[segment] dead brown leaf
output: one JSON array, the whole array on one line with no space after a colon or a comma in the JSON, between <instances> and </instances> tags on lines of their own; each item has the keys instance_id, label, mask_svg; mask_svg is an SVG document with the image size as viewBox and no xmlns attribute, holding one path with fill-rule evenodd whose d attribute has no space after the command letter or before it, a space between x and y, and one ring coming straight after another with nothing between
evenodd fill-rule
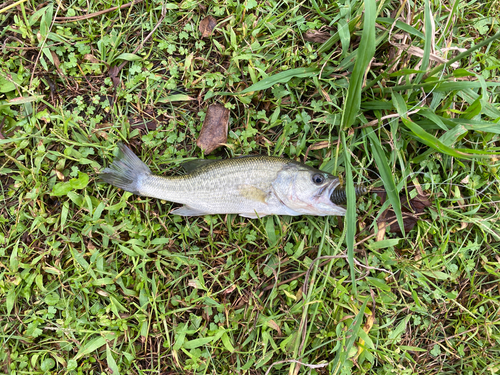
<instances>
[{"instance_id":1,"label":"dead brown leaf","mask_svg":"<svg viewBox=\"0 0 500 375\"><path fill-rule=\"evenodd\" d=\"M205 154L209 154L210 153L221 145L226 143L227 139L229 116L229 110L222 105L218 104L213 104L208 107L207 112L197 143L200 148L204 150Z\"/></svg>"},{"instance_id":2,"label":"dead brown leaf","mask_svg":"<svg viewBox=\"0 0 500 375\"><path fill-rule=\"evenodd\" d=\"M376 242L381 241L383 240L386 232L387 222L381 217L378 222L377 224L378 228L378 231L376 237Z\"/></svg>"},{"instance_id":3,"label":"dead brown leaf","mask_svg":"<svg viewBox=\"0 0 500 375\"><path fill-rule=\"evenodd\" d=\"M326 148L330 146L330 142L328 141L320 141L309 146L306 151L304 158L304 160L307 160L308 155L311 150L318 150Z\"/></svg>"},{"instance_id":4,"label":"dead brown leaf","mask_svg":"<svg viewBox=\"0 0 500 375\"><path fill-rule=\"evenodd\" d=\"M271 319L271 320L268 321L267 324L269 327L277 331L279 336L281 336L282 335L281 330L279 326L275 321Z\"/></svg>"},{"instance_id":5,"label":"dead brown leaf","mask_svg":"<svg viewBox=\"0 0 500 375\"><path fill-rule=\"evenodd\" d=\"M328 31L308 30L304 35L304 40L311 42L318 43L323 43L327 41L330 37L331 36L329 32Z\"/></svg>"},{"instance_id":6,"label":"dead brown leaf","mask_svg":"<svg viewBox=\"0 0 500 375\"><path fill-rule=\"evenodd\" d=\"M94 55L90 54L85 54L83 57L83 59L92 63L100 63L100 60L95 57Z\"/></svg>"},{"instance_id":7,"label":"dead brown leaf","mask_svg":"<svg viewBox=\"0 0 500 375\"><path fill-rule=\"evenodd\" d=\"M62 71L60 69L60 61L56 52L52 51L50 51L53 59L54 64L58 73L61 74L62 74Z\"/></svg>"},{"instance_id":8,"label":"dead brown leaf","mask_svg":"<svg viewBox=\"0 0 500 375\"><path fill-rule=\"evenodd\" d=\"M133 129L145 130L147 129L150 130L154 130L158 128L159 122L153 119L154 120L146 121L142 121L129 124L131 125L129 126Z\"/></svg>"},{"instance_id":9,"label":"dead brown leaf","mask_svg":"<svg viewBox=\"0 0 500 375\"><path fill-rule=\"evenodd\" d=\"M202 38L204 38L208 37L212 35L213 31L217 24L217 21L213 16L209 15L202 20L199 25L199 30L202 34Z\"/></svg>"},{"instance_id":10,"label":"dead brown leaf","mask_svg":"<svg viewBox=\"0 0 500 375\"><path fill-rule=\"evenodd\" d=\"M119 66L114 66L109 69L109 76L111 79L113 83L113 87L116 88L120 83L120 79L118 76L121 70L121 65Z\"/></svg>"},{"instance_id":11,"label":"dead brown leaf","mask_svg":"<svg viewBox=\"0 0 500 375\"><path fill-rule=\"evenodd\" d=\"M419 192L415 198L408 200L406 195L400 195L403 217L403 224L405 232L410 231L415 226L419 219L418 215L424 212L425 208L431 206L431 203L427 197ZM397 222L395 214L392 209L388 209L382 214L378 220L379 232L382 227L382 233L385 234L385 230L388 226L390 231L401 235L401 230ZM377 191L376 193L381 199L381 203L385 203L386 195L385 191Z\"/></svg>"},{"instance_id":12,"label":"dead brown leaf","mask_svg":"<svg viewBox=\"0 0 500 375\"><path fill-rule=\"evenodd\" d=\"M2 129L4 125L5 121L5 117L3 118L2 119L0 123L0 139L6 139L4 135L2 133Z\"/></svg>"}]
</instances>

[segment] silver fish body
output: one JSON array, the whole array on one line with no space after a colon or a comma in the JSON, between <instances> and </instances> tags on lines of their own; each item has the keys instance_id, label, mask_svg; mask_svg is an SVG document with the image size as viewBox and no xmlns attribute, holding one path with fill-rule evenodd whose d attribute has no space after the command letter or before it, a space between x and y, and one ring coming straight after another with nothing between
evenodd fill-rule
<instances>
[{"instance_id":1,"label":"silver fish body","mask_svg":"<svg viewBox=\"0 0 500 375\"><path fill-rule=\"evenodd\" d=\"M151 170L127 147L119 143L119 152L113 163L100 174L101 180L135 194L183 204L185 206L175 209L172 213L184 216L196 216L210 214L238 214L245 217L254 218L270 215L314 215L318 216L337 215L345 215L345 209L333 203L330 199L331 194L339 185L339 180L330 174L285 158L264 156L250 156L221 160L194 160L183 164L187 174L179 176L164 177L152 174Z\"/></svg>"}]
</instances>

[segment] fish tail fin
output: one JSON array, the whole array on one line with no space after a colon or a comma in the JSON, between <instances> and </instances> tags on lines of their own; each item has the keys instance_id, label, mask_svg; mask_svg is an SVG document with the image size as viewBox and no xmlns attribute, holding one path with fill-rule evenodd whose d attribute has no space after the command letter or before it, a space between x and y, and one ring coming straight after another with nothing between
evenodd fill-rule
<instances>
[{"instance_id":1,"label":"fish tail fin","mask_svg":"<svg viewBox=\"0 0 500 375\"><path fill-rule=\"evenodd\" d=\"M100 173L99 178L103 181L127 191L140 195L140 185L143 178L144 177L151 174L151 171L148 166L139 159L127 146L120 142L118 145L119 150L118 154L111 165Z\"/></svg>"}]
</instances>

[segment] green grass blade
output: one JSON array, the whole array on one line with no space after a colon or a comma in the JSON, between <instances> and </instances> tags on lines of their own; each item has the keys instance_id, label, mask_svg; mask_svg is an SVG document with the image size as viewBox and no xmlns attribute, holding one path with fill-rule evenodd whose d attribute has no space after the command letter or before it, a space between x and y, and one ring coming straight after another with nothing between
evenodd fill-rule
<instances>
[{"instance_id":1,"label":"green grass blade","mask_svg":"<svg viewBox=\"0 0 500 375\"><path fill-rule=\"evenodd\" d=\"M391 87L390 91L394 92L399 91L414 90L418 90L422 89L426 91L443 92L455 91L459 91L467 89L477 89L482 87L481 83L477 81L463 81L449 82L445 79L446 80L432 81L416 84L400 85ZM500 86L500 82L486 82L486 87L496 87ZM388 90L383 88L375 87L370 90L376 93L383 92Z\"/></svg>"},{"instance_id":2,"label":"green grass blade","mask_svg":"<svg viewBox=\"0 0 500 375\"><path fill-rule=\"evenodd\" d=\"M422 64L420 69L426 71L429 65L431 48L434 35L435 34L434 25L430 8L429 0L425 0L424 12L424 16L425 36L424 51L422 59ZM415 82L420 82L424 76L424 74L418 74L416 78Z\"/></svg>"},{"instance_id":3,"label":"green grass blade","mask_svg":"<svg viewBox=\"0 0 500 375\"><path fill-rule=\"evenodd\" d=\"M361 41L358 50L357 59L354 68L349 87L342 120L342 128L345 129L353 124L360 108L361 100L361 90L364 77L364 73L375 51L375 30L376 4L374 0L365 0L365 15L363 31ZM341 135L344 153L346 174L347 211L345 220L346 228L346 240L347 250L353 289L354 294L357 294L355 278L354 261L354 241L356 229L356 210L355 203L356 201L350 161L351 155L347 145L344 131Z\"/></svg>"},{"instance_id":4,"label":"green grass blade","mask_svg":"<svg viewBox=\"0 0 500 375\"><path fill-rule=\"evenodd\" d=\"M351 156L349 148L347 146L345 136L345 132L341 132L341 138L344 151L345 165L345 186L347 197L347 212L345 218L346 236L346 240L348 260L350 267L353 295L357 295L356 280L356 276L354 266L354 246L356 230L356 198L351 165Z\"/></svg>"},{"instance_id":5,"label":"green grass blade","mask_svg":"<svg viewBox=\"0 0 500 375\"><path fill-rule=\"evenodd\" d=\"M394 92L393 95L393 104L396 109L398 113L401 117L405 116L407 112L407 107L405 99L398 93Z\"/></svg>"},{"instance_id":6,"label":"green grass blade","mask_svg":"<svg viewBox=\"0 0 500 375\"><path fill-rule=\"evenodd\" d=\"M330 50L336 42L337 43L340 39L340 34L341 33L337 32L335 34L331 36L328 40L321 45L318 50L318 54L321 54L325 52ZM361 16L355 16L348 24L350 34L354 31L355 27L359 22L361 18Z\"/></svg>"},{"instance_id":7,"label":"green grass blade","mask_svg":"<svg viewBox=\"0 0 500 375\"><path fill-rule=\"evenodd\" d=\"M203 100L207 100L217 95L220 96L235 96L263 90L267 89L277 84L281 83L285 83L289 82L293 78L306 78L315 76L321 71L316 67L311 67L307 68L299 68L287 70L262 79L254 84L239 92L220 92L208 91Z\"/></svg>"},{"instance_id":8,"label":"green grass blade","mask_svg":"<svg viewBox=\"0 0 500 375\"><path fill-rule=\"evenodd\" d=\"M453 126L459 125L464 126L467 130L479 132L487 132L495 134L500 134L500 127L498 123L480 120L474 120L455 118L448 118L450 119L441 118L444 123Z\"/></svg>"},{"instance_id":9,"label":"green grass blade","mask_svg":"<svg viewBox=\"0 0 500 375\"><path fill-rule=\"evenodd\" d=\"M281 83L286 83L293 78L305 78L314 76L319 73L319 69L314 67L310 68L298 68L284 71L271 76L267 77L256 83L248 87L242 91L236 94L244 94L246 93L264 90L271 87L276 84Z\"/></svg>"},{"instance_id":10,"label":"green grass blade","mask_svg":"<svg viewBox=\"0 0 500 375\"><path fill-rule=\"evenodd\" d=\"M93 353L99 349L101 347L106 344L106 340L103 336L99 336L92 339L81 346L78 352L74 358L76 360L82 357L91 353Z\"/></svg>"},{"instance_id":11,"label":"green grass blade","mask_svg":"<svg viewBox=\"0 0 500 375\"><path fill-rule=\"evenodd\" d=\"M427 109L421 109L419 112L420 115L425 117L426 118L431 121L444 131L448 131L448 128L443 121L440 116L439 116L433 112Z\"/></svg>"},{"instance_id":12,"label":"green grass blade","mask_svg":"<svg viewBox=\"0 0 500 375\"><path fill-rule=\"evenodd\" d=\"M361 101L361 91L365 72L375 52L375 30L376 8L376 2L373 0L364 0L365 8L363 30L361 40L357 52L357 56L350 82L342 120L342 128L345 129L353 124L359 112Z\"/></svg>"},{"instance_id":13,"label":"green grass blade","mask_svg":"<svg viewBox=\"0 0 500 375\"><path fill-rule=\"evenodd\" d=\"M460 1L459 0L455 0L453 4L452 11L449 13L447 21L445 26L437 42L437 45L440 46L443 41L444 39L445 41L446 36L453 32L453 26L454 20L458 11L458 7L460 3Z\"/></svg>"},{"instance_id":14,"label":"green grass blade","mask_svg":"<svg viewBox=\"0 0 500 375\"><path fill-rule=\"evenodd\" d=\"M405 233L401 208L401 204L394 179L393 178L391 170L384 152L374 132L365 130L365 134L370 138L370 143L374 158L376 163L387 194L388 199L392 206L402 233Z\"/></svg>"},{"instance_id":15,"label":"green grass blade","mask_svg":"<svg viewBox=\"0 0 500 375\"><path fill-rule=\"evenodd\" d=\"M400 117L403 123L414 135L418 137L421 142L425 144L439 152L461 159L468 159L476 157L486 157L492 154L482 152L478 155L476 150L462 149L456 149L452 147L447 146L437 138L431 134L427 132L421 127L414 122L406 118Z\"/></svg>"},{"instance_id":16,"label":"green grass blade","mask_svg":"<svg viewBox=\"0 0 500 375\"><path fill-rule=\"evenodd\" d=\"M332 18L321 11L321 8L320 8L315 0L311 0L311 3L316 12L319 14L325 19L329 22L333 21L332 20Z\"/></svg>"},{"instance_id":17,"label":"green grass blade","mask_svg":"<svg viewBox=\"0 0 500 375\"><path fill-rule=\"evenodd\" d=\"M353 124L359 111L361 102L361 90L364 77L364 73L374 54L375 50L375 32L376 4L374 0L365 0L365 15L361 40L358 50L356 62L352 73L343 115L341 125L344 130ZM356 214L354 185L352 175L350 160L351 155L347 145L344 131L341 136L344 151L346 174L347 209L346 218L346 242L351 275L354 294L356 294L356 289L354 263L354 238L356 230Z\"/></svg>"},{"instance_id":18,"label":"green grass blade","mask_svg":"<svg viewBox=\"0 0 500 375\"><path fill-rule=\"evenodd\" d=\"M111 349L108 344L107 346L106 344L106 354L107 364L110 370L112 370L112 374L115 375L120 375L120 372L116 362L114 358L113 357Z\"/></svg>"},{"instance_id":19,"label":"green grass blade","mask_svg":"<svg viewBox=\"0 0 500 375\"><path fill-rule=\"evenodd\" d=\"M395 28L398 29L398 28L408 33L409 34L417 37L423 39L425 38L423 33L414 27L394 18L390 17L378 17L377 19L377 23L382 24L391 25L395 23Z\"/></svg>"}]
</instances>

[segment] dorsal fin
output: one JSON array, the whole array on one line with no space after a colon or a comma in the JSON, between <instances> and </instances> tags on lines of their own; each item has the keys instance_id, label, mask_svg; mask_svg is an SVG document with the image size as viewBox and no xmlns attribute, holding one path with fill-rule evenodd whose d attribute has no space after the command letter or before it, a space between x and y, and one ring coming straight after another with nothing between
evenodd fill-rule
<instances>
[{"instance_id":1,"label":"dorsal fin","mask_svg":"<svg viewBox=\"0 0 500 375\"><path fill-rule=\"evenodd\" d=\"M200 168L216 162L220 160L208 159L196 159L194 160L186 161L181 164L182 168L184 169L186 173L191 173Z\"/></svg>"}]
</instances>

